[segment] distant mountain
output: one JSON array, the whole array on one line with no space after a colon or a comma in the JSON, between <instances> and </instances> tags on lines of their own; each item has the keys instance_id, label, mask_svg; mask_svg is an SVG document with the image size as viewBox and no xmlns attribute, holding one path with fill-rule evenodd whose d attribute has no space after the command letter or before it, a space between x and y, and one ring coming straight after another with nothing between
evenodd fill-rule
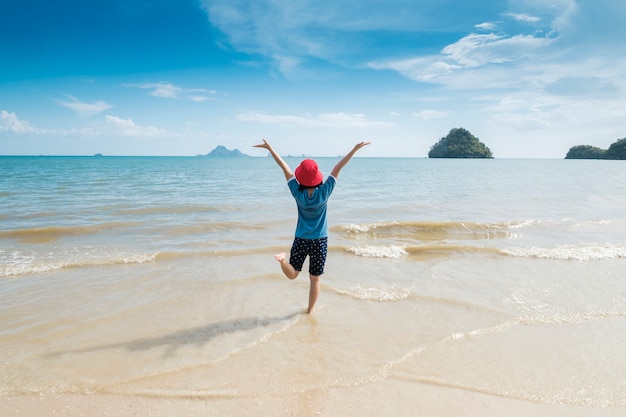
<instances>
[{"instance_id":1,"label":"distant mountain","mask_svg":"<svg viewBox=\"0 0 626 417\"><path fill-rule=\"evenodd\" d=\"M196 155L200 157L223 158L234 158L249 157L249 155L243 154L240 150L236 149L230 150L224 146L220 145L213 150L209 153L205 155Z\"/></svg>"}]
</instances>

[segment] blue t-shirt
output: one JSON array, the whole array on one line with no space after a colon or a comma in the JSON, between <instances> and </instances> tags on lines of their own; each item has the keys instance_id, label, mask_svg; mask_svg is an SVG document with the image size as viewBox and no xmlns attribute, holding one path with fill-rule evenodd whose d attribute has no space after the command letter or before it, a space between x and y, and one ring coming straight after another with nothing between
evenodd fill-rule
<instances>
[{"instance_id":1,"label":"blue t-shirt","mask_svg":"<svg viewBox=\"0 0 626 417\"><path fill-rule=\"evenodd\" d=\"M298 218L295 236L304 239L316 239L328 237L327 216L327 202L336 184L336 180L333 176L329 176L320 187L315 188L311 196L309 196L308 190L298 191L299 185L295 177L291 177L287 182L292 194L296 201L298 210Z\"/></svg>"}]
</instances>

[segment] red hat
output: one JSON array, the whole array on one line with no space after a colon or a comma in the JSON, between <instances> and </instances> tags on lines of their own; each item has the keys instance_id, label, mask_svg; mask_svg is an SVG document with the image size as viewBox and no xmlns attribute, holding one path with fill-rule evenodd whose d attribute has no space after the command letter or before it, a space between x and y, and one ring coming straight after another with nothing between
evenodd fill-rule
<instances>
[{"instance_id":1,"label":"red hat","mask_svg":"<svg viewBox=\"0 0 626 417\"><path fill-rule=\"evenodd\" d=\"M300 184L306 187L314 187L322 183L323 179L323 174L319 171L318 164L314 160L310 159L304 159L300 164L295 171L295 176L299 184Z\"/></svg>"}]
</instances>

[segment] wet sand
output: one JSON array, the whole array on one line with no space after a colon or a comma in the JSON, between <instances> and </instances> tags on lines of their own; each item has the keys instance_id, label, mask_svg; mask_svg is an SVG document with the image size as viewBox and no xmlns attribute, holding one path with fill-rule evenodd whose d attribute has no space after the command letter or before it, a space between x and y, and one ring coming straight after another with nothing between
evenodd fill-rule
<instances>
[{"instance_id":1,"label":"wet sand","mask_svg":"<svg viewBox=\"0 0 626 417\"><path fill-rule=\"evenodd\" d=\"M241 416L270 417L295 416L304 417L321 416L368 417L393 416L470 417L504 416L511 417L616 417L623 416L626 410L620 409L585 407L515 400L464 390L417 383L407 383L393 378L364 386L348 388L334 388L281 396L246 398L217 398L205 399L183 398L162 398L95 394L87 395L11 396L0 398L0 415L5 416L127 417L136 416L174 417L203 416Z\"/></svg>"}]
</instances>

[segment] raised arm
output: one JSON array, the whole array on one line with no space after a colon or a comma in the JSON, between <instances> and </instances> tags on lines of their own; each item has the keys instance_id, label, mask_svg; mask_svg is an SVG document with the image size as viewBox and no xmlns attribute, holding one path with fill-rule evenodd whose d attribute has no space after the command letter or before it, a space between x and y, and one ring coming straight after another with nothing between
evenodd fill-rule
<instances>
[{"instance_id":1,"label":"raised arm","mask_svg":"<svg viewBox=\"0 0 626 417\"><path fill-rule=\"evenodd\" d=\"M276 162L283 171L286 179L289 180L293 175L291 168L287 164L282 158L279 154L277 154L270 144L263 138L263 144L253 145L253 147L262 148L268 150Z\"/></svg>"},{"instance_id":2,"label":"raised arm","mask_svg":"<svg viewBox=\"0 0 626 417\"><path fill-rule=\"evenodd\" d=\"M336 178L338 177L339 173L343 167L347 164L355 153L360 149L365 146L369 145L372 142L361 142L356 144L353 149L338 162L331 172L330 176L331 175Z\"/></svg>"}]
</instances>

